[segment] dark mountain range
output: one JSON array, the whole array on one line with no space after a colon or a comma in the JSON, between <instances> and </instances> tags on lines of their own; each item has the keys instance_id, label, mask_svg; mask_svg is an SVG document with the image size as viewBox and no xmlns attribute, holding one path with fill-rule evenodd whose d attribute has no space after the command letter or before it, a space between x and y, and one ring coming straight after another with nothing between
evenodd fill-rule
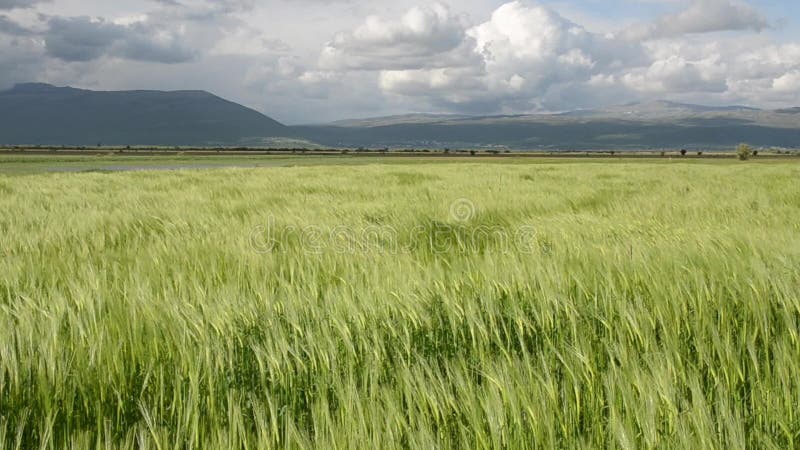
<instances>
[{"instance_id":1,"label":"dark mountain range","mask_svg":"<svg viewBox=\"0 0 800 450\"><path fill-rule=\"evenodd\" d=\"M739 106L713 107L658 101L552 114L481 116L414 114L342 121L327 125L285 126L260 113L202 91L159 92L151 91L98 92L39 84L24 84L0 93L0 144L19 145L33 144L52 145L103 145L294 146L441 148L491 148L569 150L602 149L649 149L672 148L703 149L729 148L743 141L758 146L800 148L800 107L772 111Z\"/></svg>"},{"instance_id":2,"label":"dark mountain range","mask_svg":"<svg viewBox=\"0 0 800 450\"><path fill-rule=\"evenodd\" d=\"M45 84L21 84L8 91L0 92L0 144L89 145L194 145L233 144L255 137L286 135L285 126L258 112L202 91L128 91L104 92L58 87Z\"/></svg>"}]
</instances>

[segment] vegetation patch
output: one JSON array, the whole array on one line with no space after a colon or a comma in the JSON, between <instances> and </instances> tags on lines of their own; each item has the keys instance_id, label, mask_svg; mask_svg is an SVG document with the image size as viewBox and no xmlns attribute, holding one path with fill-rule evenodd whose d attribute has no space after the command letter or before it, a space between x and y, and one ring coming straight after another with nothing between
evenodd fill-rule
<instances>
[{"instance_id":1,"label":"vegetation patch","mask_svg":"<svg viewBox=\"0 0 800 450\"><path fill-rule=\"evenodd\" d=\"M396 183L402 186L414 186L428 182L440 180L441 178L431 174L419 172L393 172L388 175L394 179Z\"/></svg>"}]
</instances>

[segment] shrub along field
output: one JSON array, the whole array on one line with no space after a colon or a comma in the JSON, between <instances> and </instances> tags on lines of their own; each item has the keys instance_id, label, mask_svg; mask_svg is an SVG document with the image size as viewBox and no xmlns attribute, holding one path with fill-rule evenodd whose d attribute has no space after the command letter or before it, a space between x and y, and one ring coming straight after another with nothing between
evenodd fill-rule
<instances>
[{"instance_id":1,"label":"shrub along field","mask_svg":"<svg viewBox=\"0 0 800 450\"><path fill-rule=\"evenodd\" d=\"M800 446L800 164L789 163L497 163L391 164L0 176L0 448L587 448L796 448Z\"/></svg>"}]
</instances>

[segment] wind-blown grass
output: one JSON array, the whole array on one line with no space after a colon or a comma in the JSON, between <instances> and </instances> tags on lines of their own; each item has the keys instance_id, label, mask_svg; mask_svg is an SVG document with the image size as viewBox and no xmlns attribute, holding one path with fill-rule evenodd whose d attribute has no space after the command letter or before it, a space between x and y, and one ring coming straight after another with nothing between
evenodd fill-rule
<instances>
[{"instance_id":1,"label":"wind-blown grass","mask_svg":"<svg viewBox=\"0 0 800 450\"><path fill-rule=\"evenodd\" d=\"M787 164L615 164L462 164L279 168L167 172L55 174L0 178L0 448L586 448L798 448L800 436L800 166ZM458 201L473 209L455 217L451 206ZM515 231L534 229L520 241L507 240Z\"/></svg>"}]
</instances>

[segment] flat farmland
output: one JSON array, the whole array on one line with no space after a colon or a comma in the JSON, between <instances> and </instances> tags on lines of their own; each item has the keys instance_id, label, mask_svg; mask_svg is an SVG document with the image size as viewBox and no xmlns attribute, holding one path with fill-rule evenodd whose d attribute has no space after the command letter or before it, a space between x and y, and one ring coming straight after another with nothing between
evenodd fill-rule
<instances>
[{"instance_id":1,"label":"flat farmland","mask_svg":"<svg viewBox=\"0 0 800 450\"><path fill-rule=\"evenodd\" d=\"M800 436L800 163L789 160L738 161L643 159L488 158L479 160L328 157L153 159L135 170L117 160L6 156L0 165L0 448L798 448Z\"/></svg>"}]
</instances>

